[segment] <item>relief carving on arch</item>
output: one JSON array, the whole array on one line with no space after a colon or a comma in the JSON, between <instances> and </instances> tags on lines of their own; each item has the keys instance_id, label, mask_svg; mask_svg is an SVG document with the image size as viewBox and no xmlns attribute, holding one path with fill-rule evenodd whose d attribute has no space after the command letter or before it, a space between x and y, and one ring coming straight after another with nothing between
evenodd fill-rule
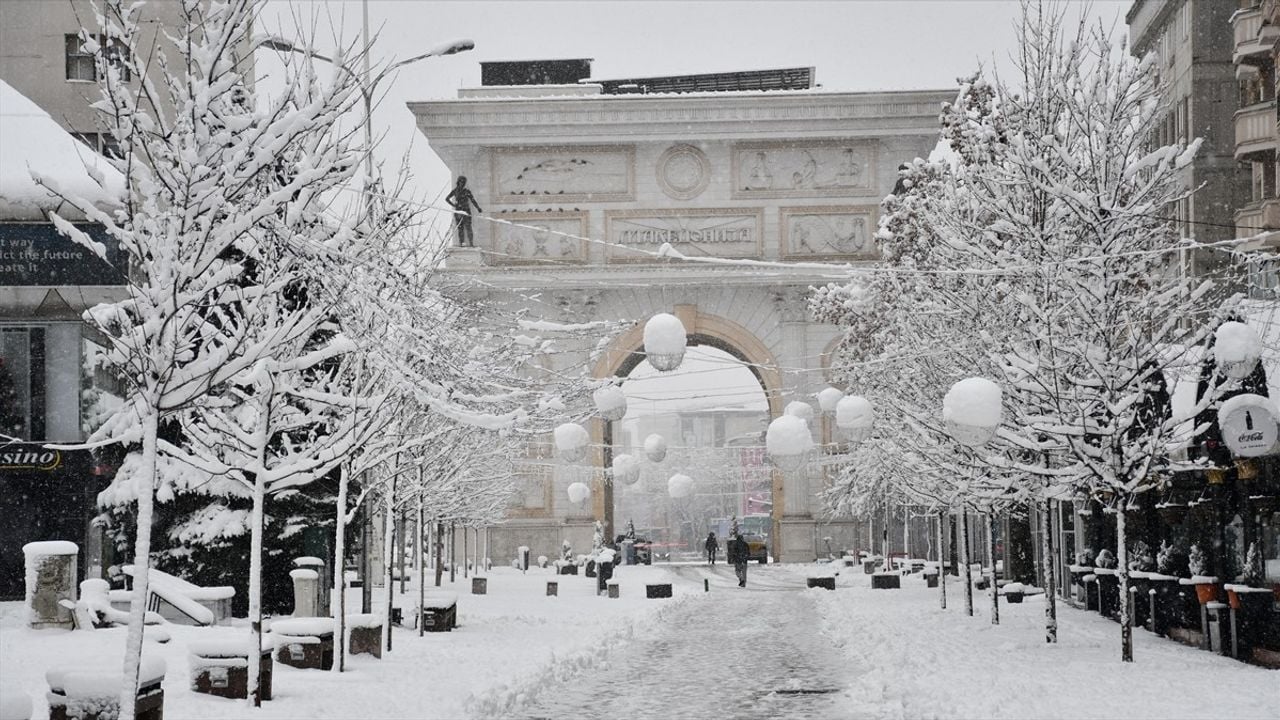
<instances>
[{"instance_id":1,"label":"relief carving on arch","mask_svg":"<svg viewBox=\"0 0 1280 720\"><path fill-rule=\"evenodd\" d=\"M733 180L732 195L735 199L801 197L825 197L859 195L872 195L876 194L875 147L866 141L812 140L749 142L737 143L733 146L731 176Z\"/></svg>"},{"instance_id":2,"label":"relief carving on arch","mask_svg":"<svg viewBox=\"0 0 1280 720\"><path fill-rule=\"evenodd\" d=\"M633 146L536 146L511 148L492 148L490 152L492 192L496 204L576 202L630 201L634 199L634 179L635 151Z\"/></svg>"},{"instance_id":3,"label":"relief carving on arch","mask_svg":"<svg viewBox=\"0 0 1280 720\"><path fill-rule=\"evenodd\" d=\"M781 226L780 231L783 256L792 259L860 259L871 260L878 257L878 247L875 239L876 215L873 207L828 206L824 207L785 207L780 209Z\"/></svg>"}]
</instances>

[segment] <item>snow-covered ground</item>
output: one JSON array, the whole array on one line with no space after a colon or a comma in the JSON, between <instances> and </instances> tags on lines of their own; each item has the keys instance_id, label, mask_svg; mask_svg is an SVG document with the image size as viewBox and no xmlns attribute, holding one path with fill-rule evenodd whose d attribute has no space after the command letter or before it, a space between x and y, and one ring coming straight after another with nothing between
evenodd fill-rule
<instances>
[{"instance_id":1,"label":"snow-covered ground","mask_svg":"<svg viewBox=\"0 0 1280 720\"><path fill-rule=\"evenodd\" d=\"M845 572L835 592L802 589L812 566L751 566L747 590L773 613L793 598L820 627L812 636L837 648L820 656L841 658L822 681L842 688L829 698L841 717L965 717L1072 718L1273 717L1280 704L1280 672L1263 670L1138 632L1134 665L1119 663L1118 626L1091 613L1062 608L1060 644L1048 647L1042 640L1042 601L1002 606L1000 627L989 625L985 596L977 594L979 615L964 617L958 584L950 584L950 610L938 610L936 593L916 578L905 578L902 591L871 591L868 576ZM636 645L689 642L687 634L664 631L665 621L693 613L708 617L731 605L714 601L739 594L723 565L713 573L700 566L619 567L620 600L596 596L594 578L552 575L550 570L495 568L488 573L488 595L470 595L470 581L457 576L460 627L450 633L429 633L420 638L415 630L396 629L393 651L380 660L356 655L343 675L275 666L274 699L255 710L244 703L192 693L188 687L187 644L194 640L245 633L245 625L211 628L168 626L173 638L167 645L147 644L167 662L165 715L176 718L453 718L521 714L525 703L556 696L558 685L593 682ZM98 663L119 666L124 629L74 632L24 629L20 602L0 604L0 682L7 692L17 688L32 697L35 718L45 717L45 673L50 667ZM709 675L666 668L665 677L673 686L706 684ZM672 582L676 596L668 601L644 598L645 582ZM759 635L758 652L768 658L770 622L745 622L742 626ZM546 597L546 580L559 580L559 597ZM739 601L724 622L745 617ZM399 605L412 606L413 591Z\"/></svg>"}]
</instances>

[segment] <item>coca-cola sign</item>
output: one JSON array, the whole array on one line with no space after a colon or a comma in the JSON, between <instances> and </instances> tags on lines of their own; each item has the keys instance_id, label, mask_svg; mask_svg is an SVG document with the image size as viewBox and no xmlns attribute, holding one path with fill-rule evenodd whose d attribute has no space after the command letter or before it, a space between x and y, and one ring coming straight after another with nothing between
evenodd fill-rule
<instances>
[{"instance_id":1,"label":"coca-cola sign","mask_svg":"<svg viewBox=\"0 0 1280 720\"><path fill-rule=\"evenodd\" d=\"M1241 394L1225 400L1219 410L1219 424L1223 440L1236 457L1255 457L1271 454L1277 443L1280 432L1277 422L1275 406L1271 399L1253 394Z\"/></svg>"}]
</instances>

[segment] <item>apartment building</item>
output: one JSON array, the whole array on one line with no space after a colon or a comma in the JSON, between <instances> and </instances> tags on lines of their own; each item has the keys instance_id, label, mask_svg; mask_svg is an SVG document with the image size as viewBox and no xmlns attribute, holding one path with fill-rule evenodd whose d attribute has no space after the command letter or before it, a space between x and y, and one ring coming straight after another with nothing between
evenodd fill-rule
<instances>
[{"instance_id":1,"label":"apartment building","mask_svg":"<svg viewBox=\"0 0 1280 720\"><path fill-rule=\"evenodd\" d=\"M1132 53L1141 58L1153 53L1167 95L1165 123L1153 141L1158 144L1203 139L1196 159L1182 171L1186 187L1198 190L1176 208L1179 234L1207 244L1234 238L1235 211L1241 199L1248 196L1248 175L1241 172L1236 136L1237 120L1235 112L1240 91L1233 66L1232 17L1236 4L1219 0L1135 0L1126 15ZM1179 259L1183 272L1203 277L1228 264L1227 256L1215 250L1205 249L1182 253Z\"/></svg>"}]
</instances>

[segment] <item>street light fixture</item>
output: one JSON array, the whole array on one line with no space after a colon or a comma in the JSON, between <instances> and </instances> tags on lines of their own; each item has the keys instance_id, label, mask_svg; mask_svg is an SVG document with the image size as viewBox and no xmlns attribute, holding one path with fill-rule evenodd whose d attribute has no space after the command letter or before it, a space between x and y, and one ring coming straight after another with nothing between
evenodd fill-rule
<instances>
[{"instance_id":1,"label":"street light fixture","mask_svg":"<svg viewBox=\"0 0 1280 720\"><path fill-rule=\"evenodd\" d=\"M371 79L369 73L367 11L366 7L364 38L363 69L359 74L332 58L308 48L299 46L279 36L259 36L253 43L254 49L265 48L283 52L292 52L329 63L358 82L364 106L365 154L365 189L367 206L371 207L373 199L369 192L373 185L374 172L372 158L373 137L372 126L373 91L391 73L400 68L429 58L456 54L474 49L475 45L471 39L460 39L439 45L421 54L389 64Z\"/></svg>"}]
</instances>

